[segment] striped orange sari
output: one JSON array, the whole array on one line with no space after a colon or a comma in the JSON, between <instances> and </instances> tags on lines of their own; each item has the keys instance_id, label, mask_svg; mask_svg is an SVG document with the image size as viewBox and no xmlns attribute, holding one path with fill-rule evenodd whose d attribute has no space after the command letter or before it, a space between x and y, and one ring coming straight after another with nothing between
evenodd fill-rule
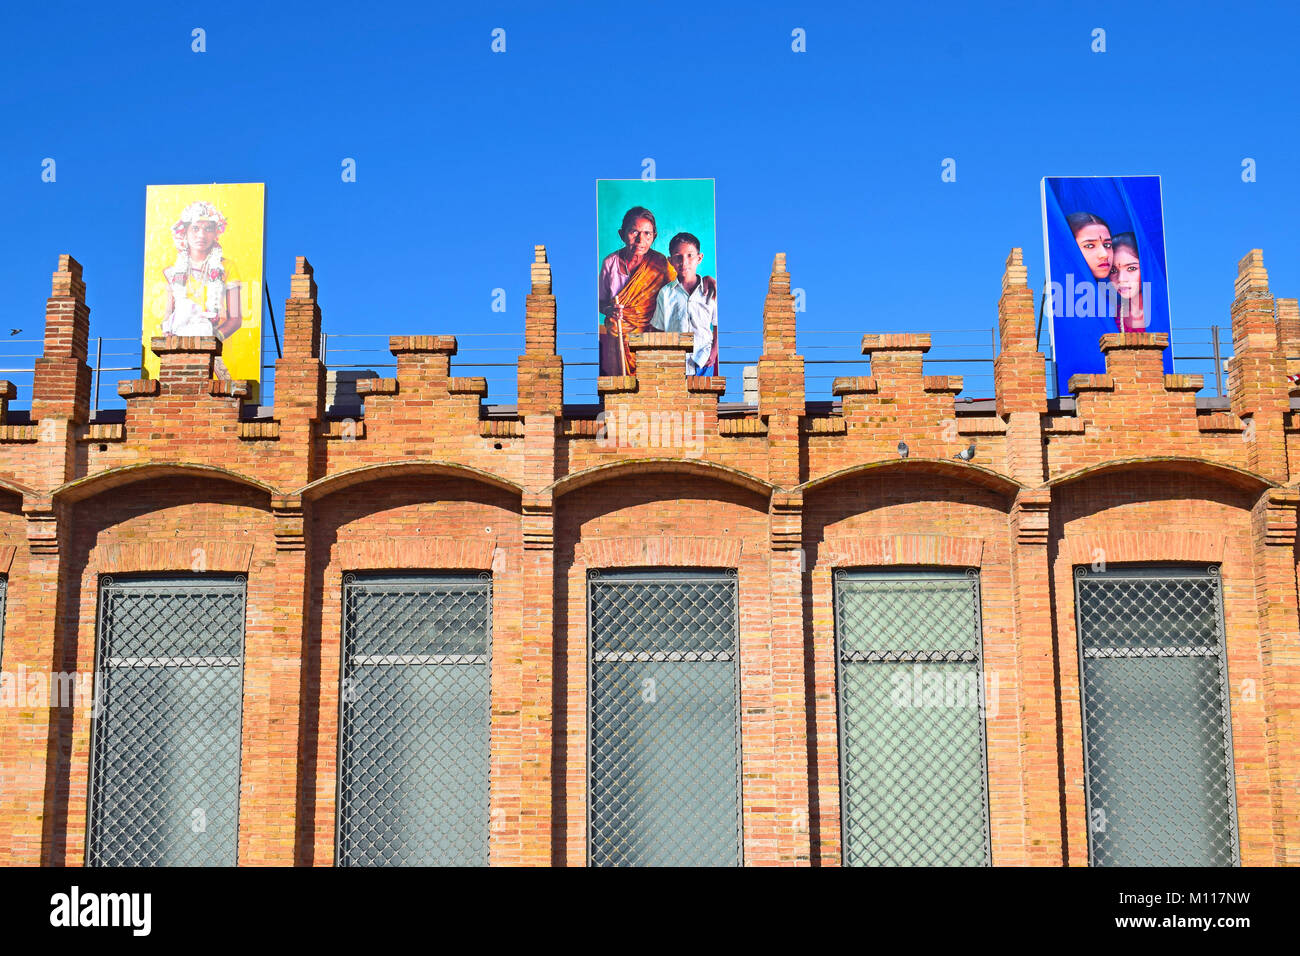
<instances>
[{"instance_id":1,"label":"striped orange sari","mask_svg":"<svg viewBox=\"0 0 1300 956\"><path fill-rule=\"evenodd\" d=\"M655 312L658 293L662 287L675 278L675 271L662 254L651 252L641 263L632 274L628 281L615 297L615 301L623 307L622 320L609 320L618 339L618 344L622 351L623 374L634 375L636 370L635 356L629 348L628 337L631 333L648 331Z\"/></svg>"}]
</instances>

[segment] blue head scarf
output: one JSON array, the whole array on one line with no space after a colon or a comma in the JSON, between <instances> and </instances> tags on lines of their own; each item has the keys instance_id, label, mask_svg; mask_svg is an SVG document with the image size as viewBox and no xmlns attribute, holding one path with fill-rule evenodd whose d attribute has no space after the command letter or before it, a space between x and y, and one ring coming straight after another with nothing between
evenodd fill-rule
<instances>
[{"instance_id":1,"label":"blue head scarf","mask_svg":"<svg viewBox=\"0 0 1300 956\"><path fill-rule=\"evenodd\" d=\"M1170 322L1159 179L1155 176L1112 178L1046 178L1043 183L1044 213L1051 282L1055 283L1052 299L1052 336L1058 394L1067 394L1067 382L1073 374L1105 372L1105 363L1099 345L1100 335L1121 330L1115 315L1116 296L1108 280L1095 280L1075 239L1066 217L1077 212L1088 212L1107 222L1111 236L1132 231L1137 243L1143 286L1150 291L1142 300L1147 332L1170 332ZM1164 372L1172 373L1172 347L1163 352Z\"/></svg>"}]
</instances>

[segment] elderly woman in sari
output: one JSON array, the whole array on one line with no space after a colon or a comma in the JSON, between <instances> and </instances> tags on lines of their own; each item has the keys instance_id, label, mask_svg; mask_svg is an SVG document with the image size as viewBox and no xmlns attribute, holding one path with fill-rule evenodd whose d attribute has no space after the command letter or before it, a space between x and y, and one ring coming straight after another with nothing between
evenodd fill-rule
<instances>
[{"instance_id":1,"label":"elderly woman in sari","mask_svg":"<svg viewBox=\"0 0 1300 956\"><path fill-rule=\"evenodd\" d=\"M599 310L606 319L601 331L600 372L606 375L632 375L636 369L635 357L629 347L628 338L631 333L649 331L660 289L674 278L674 272L666 257L651 248L658 233L655 218L647 208L637 206L627 210L618 233L625 246L603 259L598 280Z\"/></svg>"}]
</instances>

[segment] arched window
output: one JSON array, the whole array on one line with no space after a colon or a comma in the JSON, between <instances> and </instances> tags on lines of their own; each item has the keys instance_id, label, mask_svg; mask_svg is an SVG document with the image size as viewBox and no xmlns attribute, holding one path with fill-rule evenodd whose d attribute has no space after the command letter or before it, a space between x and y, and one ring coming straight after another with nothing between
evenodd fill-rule
<instances>
[{"instance_id":1,"label":"arched window","mask_svg":"<svg viewBox=\"0 0 1300 956\"><path fill-rule=\"evenodd\" d=\"M487 865L489 848L489 756L492 583L488 574L421 574L347 574L344 580L343 657L340 700L340 758L337 839L337 865Z\"/></svg>"},{"instance_id":2,"label":"arched window","mask_svg":"<svg viewBox=\"0 0 1300 956\"><path fill-rule=\"evenodd\" d=\"M979 575L972 569L892 569L840 570L834 574L843 848L844 865L989 865L990 857L984 718L996 708L997 698L987 692L983 673Z\"/></svg>"},{"instance_id":3,"label":"arched window","mask_svg":"<svg viewBox=\"0 0 1300 956\"><path fill-rule=\"evenodd\" d=\"M737 584L735 572L667 567L648 571L591 571L588 582L590 661L588 713L590 732L588 810L589 864L604 866L643 866L738 865L741 861L739 689Z\"/></svg>"},{"instance_id":4,"label":"arched window","mask_svg":"<svg viewBox=\"0 0 1300 956\"><path fill-rule=\"evenodd\" d=\"M92 737L92 772L87 862L93 866L232 865L237 863L246 582L242 576L192 575L114 580L106 575L100 583Z\"/></svg>"},{"instance_id":5,"label":"arched window","mask_svg":"<svg viewBox=\"0 0 1300 956\"><path fill-rule=\"evenodd\" d=\"M1090 861L1092 865L1225 866L1239 862L1221 589L1218 568L1145 566L1094 571L1083 565L1074 570L1083 718Z\"/></svg>"}]
</instances>

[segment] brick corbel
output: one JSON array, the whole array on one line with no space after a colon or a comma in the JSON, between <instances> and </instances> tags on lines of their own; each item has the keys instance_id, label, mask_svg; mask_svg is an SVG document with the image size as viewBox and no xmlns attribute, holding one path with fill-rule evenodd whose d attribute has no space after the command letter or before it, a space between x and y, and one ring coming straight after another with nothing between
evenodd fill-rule
<instances>
[{"instance_id":1,"label":"brick corbel","mask_svg":"<svg viewBox=\"0 0 1300 956\"><path fill-rule=\"evenodd\" d=\"M1255 507L1256 515L1256 523L1266 545L1276 547L1292 547L1296 544L1298 523L1297 513L1300 508L1300 490L1286 488L1274 490L1262 497Z\"/></svg>"},{"instance_id":2,"label":"brick corbel","mask_svg":"<svg viewBox=\"0 0 1300 956\"><path fill-rule=\"evenodd\" d=\"M248 573L251 568L253 543L209 538L176 538L139 542L111 542L98 545L90 552L89 565L101 574L116 574L175 571Z\"/></svg>"},{"instance_id":3,"label":"brick corbel","mask_svg":"<svg viewBox=\"0 0 1300 956\"><path fill-rule=\"evenodd\" d=\"M932 534L859 535L843 533L828 535L824 545L826 557L832 567L844 567L894 565L943 566L969 568L979 568L982 563L983 539Z\"/></svg>"},{"instance_id":4,"label":"brick corbel","mask_svg":"<svg viewBox=\"0 0 1300 956\"><path fill-rule=\"evenodd\" d=\"M775 551L794 551L802 547L803 505L803 498L801 493L778 492L773 494L770 506L770 538L771 548Z\"/></svg>"},{"instance_id":5,"label":"brick corbel","mask_svg":"<svg viewBox=\"0 0 1300 956\"><path fill-rule=\"evenodd\" d=\"M497 539L492 534L471 537L425 536L420 537L367 539L341 542L335 545L334 559L342 571L390 570L394 569L491 571Z\"/></svg>"},{"instance_id":6,"label":"brick corbel","mask_svg":"<svg viewBox=\"0 0 1300 956\"><path fill-rule=\"evenodd\" d=\"M59 554L59 536L58 507L51 497L23 498L22 511L26 520L26 533L30 554L35 555L54 556Z\"/></svg>"},{"instance_id":7,"label":"brick corbel","mask_svg":"<svg viewBox=\"0 0 1300 956\"><path fill-rule=\"evenodd\" d=\"M277 552L294 551L301 551L305 549L306 532L305 528L306 518L302 496L292 495L272 495L271 506L273 517L273 532Z\"/></svg>"},{"instance_id":8,"label":"brick corbel","mask_svg":"<svg viewBox=\"0 0 1300 956\"><path fill-rule=\"evenodd\" d=\"M17 549L12 545L4 545L0 547L0 575L8 575Z\"/></svg>"},{"instance_id":9,"label":"brick corbel","mask_svg":"<svg viewBox=\"0 0 1300 956\"><path fill-rule=\"evenodd\" d=\"M717 537L704 537L665 534L639 537L619 537L580 542L575 549L575 563L588 568L645 567L672 566L736 568L740 562L742 543L739 538Z\"/></svg>"},{"instance_id":10,"label":"brick corbel","mask_svg":"<svg viewBox=\"0 0 1300 956\"><path fill-rule=\"evenodd\" d=\"M522 513L523 545L525 550L553 551L554 541L554 503L552 494L535 494L525 493L522 497L521 505Z\"/></svg>"},{"instance_id":11,"label":"brick corbel","mask_svg":"<svg viewBox=\"0 0 1300 956\"><path fill-rule=\"evenodd\" d=\"M1051 497L1050 489L1026 489L1019 493L1011 509L1011 522L1018 544L1047 546L1049 537Z\"/></svg>"}]
</instances>

